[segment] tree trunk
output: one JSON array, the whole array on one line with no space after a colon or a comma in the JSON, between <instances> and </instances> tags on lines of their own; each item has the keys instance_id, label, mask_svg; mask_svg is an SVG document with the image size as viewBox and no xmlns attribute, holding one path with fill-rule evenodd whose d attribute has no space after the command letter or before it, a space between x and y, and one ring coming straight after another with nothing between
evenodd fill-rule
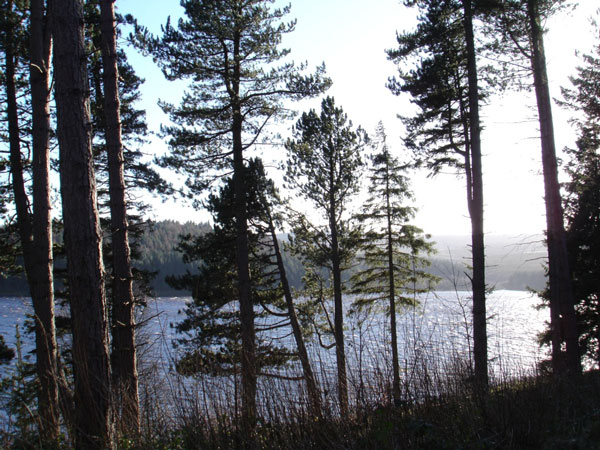
<instances>
[{"instance_id":1,"label":"tree trunk","mask_svg":"<svg viewBox=\"0 0 600 450\"><path fill-rule=\"evenodd\" d=\"M559 184L551 105L546 66L542 29L540 23L538 0L527 0L533 54L532 59L532 66L540 126L546 212L549 278L552 348L552 367L556 375L581 373L581 366L578 343L578 337L571 278L569 267L561 197ZM562 342L566 342L566 352L562 351Z\"/></svg>"},{"instance_id":2,"label":"tree trunk","mask_svg":"<svg viewBox=\"0 0 600 450\"><path fill-rule=\"evenodd\" d=\"M98 215L91 140L91 124L89 106L89 91L84 42L84 30L83 5L81 0L55 0L52 6L52 26L54 41L54 66L61 190L73 338L72 348L75 384L75 446L80 449L101 449L114 448L107 318L104 283L104 269L102 261L101 236Z\"/></svg>"},{"instance_id":3,"label":"tree trunk","mask_svg":"<svg viewBox=\"0 0 600 450\"><path fill-rule=\"evenodd\" d=\"M487 388L488 381L487 321L486 315L485 256L483 215L483 189L479 108L479 100L478 79L474 39L472 7L471 0L463 1L464 9L464 23L467 52L467 62L469 93L469 116L471 163L471 191L469 195L469 208L472 230L472 260L473 272L472 277L473 301L473 343L475 370L475 380L477 385L482 388Z\"/></svg>"},{"instance_id":4,"label":"tree trunk","mask_svg":"<svg viewBox=\"0 0 600 450\"><path fill-rule=\"evenodd\" d=\"M31 77L32 127L34 215L30 214L30 207L24 180L24 170L21 156L20 131L15 80L15 53L10 41L5 44L5 66L9 147L13 192L26 275L30 289L35 316L36 370L40 384L38 391L38 412L40 416L40 434L44 442L54 442L59 436L58 388L56 375L57 365L57 354L54 317L54 306L52 272L52 254L48 174L49 170L49 116L47 83L48 79L47 64L49 56L49 44L45 45L43 4L33 1L31 5ZM12 19L8 18L6 33L8 37L14 33ZM13 9L13 1L7 3L7 10L10 15ZM37 68L37 73L33 73L33 68Z\"/></svg>"},{"instance_id":5,"label":"tree trunk","mask_svg":"<svg viewBox=\"0 0 600 450\"><path fill-rule=\"evenodd\" d=\"M315 377L312 369L306 348L302 332L295 310L291 290L288 281L275 229L268 205L264 202L269 222L269 230L271 235L279 273L293 334L297 346L299 359L300 359L310 401L311 409L312 413L318 418L322 417L322 411L321 400Z\"/></svg>"},{"instance_id":6,"label":"tree trunk","mask_svg":"<svg viewBox=\"0 0 600 450\"><path fill-rule=\"evenodd\" d=\"M51 204L51 191L49 178L50 166L50 148L49 144L50 122L49 91L49 70L51 37L43 0L31 0L30 7L31 14L30 23L30 74L32 121L33 219L33 267L34 273L30 282L30 286L35 316L36 352L36 361L38 376L40 381L39 407L44 440L55 441L59 436L59 405L57 363L57 350L54 307L53 264Z\"/></svg>"},{"instance_id":7,"label":"tree trunk","mask_svg":"<svg viewBox=\"0 0 600 450\"><path fill-rule=\"evenodd\" d=\"M113 257L112 324L112 361L114 391L121 407L121 425L124 432L138 433L140 428L138 382L138 376L136 360L135 335L134 298L132 286L132 277L125 192L123 146L122 146L116 39L116 20L114 11L113 0L100 0L101 16L101 38L102 46L104 115L106 120L106 140L108 159L109 187L111 222L111 241Z\"/></svg>"},{"instance_id":8,"label":"tree trunk","mask_svg":"<svg viewBox=\"0 0 600 450\"><path fill-rule=\"evenodd\" d=\"M242 425L246 435L246 445L249 449L254 447L254 430L257 417L256 404L257 378L255 332L253 304L251 294L251 282L249 266L249 257L245 168L243 153L242 133L243 123L239 93L241 79L240 56L240 33L236 32L234 37L233 68L233 77L230 83L232 90L232 103L233 117L232 124L233 158L234 201L236 225L236 262L238 274L238 290L240 309L241 335L242 346L241 355L242 411Z\"/></svg>"},{"instance_id":9,"label":"tree trunk","mask_svg":"<svg viewBox=\"0 0 600 450\"><path fill-rule=\"evenodd\" d=\"M390 199L389 170L389 158L386 164L386 209L387 231L387 245L389 280L389 296L390 318L390 325L393 371L393 400L395 405L399 405L401 400L399 365L396 312L395 287L394 258L392 222L392 211Z\"/></svg>"},{"instance_id":10,"label":"tree trunk","mask_svg":"<svg viewBox=\"0 0 600 450\"><path fill-rule=\"evenodd\" d=\"M237 237L236 242L236 254L238 277L242 348L241 368L242 388L242 416L243 423L249 433L253 431L256 418L256 385L257 381L256 370L256 361L254 313L251 295L249 264L248 235L246 205L246 197L243 156L241 151L234 151L234 181ZM241 145L241 132L238 138Z\"/></svg>"},{"instance_id":11,"label":"tree trunk","mask_svg":"<svg viewBox=\"0 0 600 450\"><path fill-rule=\"evenodd\" d=\"M342 293L341 274L341 266L339 250L338 231L336 216L335 200L333 195L334 187L333 175L335 166L333 160L330 163L330 178L329 182L330 186L329 223L331 235L331 256L334 294L334 330L338 384L338 395L340 410L340 414L342 418L347 418L348 414L348 390L346 366L343 321L344 317Z\"/></svg>"}]
</instances>

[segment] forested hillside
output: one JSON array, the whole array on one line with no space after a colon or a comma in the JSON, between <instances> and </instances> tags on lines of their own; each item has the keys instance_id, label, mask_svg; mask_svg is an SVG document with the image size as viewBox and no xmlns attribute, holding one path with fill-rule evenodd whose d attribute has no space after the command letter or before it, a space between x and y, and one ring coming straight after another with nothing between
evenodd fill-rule
<instances>
[{"instance_id":1,"label":"forested hillside","mask_svg":"<svg viewBox=\"0 0 600 450\"><path fill-rule=\"evenodd\" d=\"M182 254L176 250L180 237L185 235L196 236L211 230L209 223L199 223L190 222L182 223L168 220L153 223L139 240L140 256L135 262L135 268L157 273L151 285L157 296L188 296L189 292L175 290L166 283L165 277L171 275L181 275L188 270L193 272L197 269L194 264L187 264L183 262ZM302 266L298 260L284 252L284 258L290 283L293 287L300 288L303 273Z\"/></svg>"},{"instance_id":2,"label":"forested hillside","mask_svg":"<svg viewBox=\"0 0 600 450\"><path fill-rule=\"evenodd\" d=\"M530 288L540 290L546 286L543 267L545 252L542 236L511 237L507 236L492 236L487 239L486 251L488 260L488 285L496 289L523 290ZM169 275L182 275L186 270L195 271L194 265L183 263L182 254L176 250L180 235L194 236L211 230L209 223L179 222L168 220L152 223L139 240L139 258L133 262L136 268L156 273L151 284L156 296L188 296L188 292L175 290L166 283L165 277ZM468 248L469 236L433 236L437 252L431 258L430 272L440 278L437 289L442 290L452 290L456 287L461 290L468 290L468 279L465 274L469 257ZM302 277L304 273L301 262L288 252L284 252L283 256L291 287L302 289ZM0 295L5 296L27 295L28 291L27 284L22 277L0 278Z\"/></svg>"},{"instance_id":3,"label":"forested hillside","mask_svg":"<svg viewBox=\"0 0 600 450\"><path fill-rule=\"evenodd\" d=\"M492 236L487 239L486 251L489 263L488 270L488 286L496 289L525 290L529 288L536 289L543 289L545 282L543 265L545 249L542 236L513 237L505 236ZM186 234L197 235L210 229L208 224L197 224L190 222L183 224L172 221L157 222L141 240L141 258L136 264L138 268L157 272L153 285L157 296L186 296L190 293L175 290L168 286L163 278L168 275L180 275L188 268L194 271L194 266L184 264L180 253L175 250L180 236ZM468 236L433 236L437 252L431 258L430 272L440 278L437 289L442 290L452 290L456 287L460 290L468 290L467 266L469 257ZM284 252L283 256L290 284L294 288L301 289L304 272L300 261L288 252Z\"/></svg>"},{"instance_id":4,"label":"forested hillside","mask_svg":"<svg viewBox=\"0 0 600 450\"><path fill-rule=\"evenodd\" d=\"M501 236L492 235L486 237L486 256L487 284L489 288L515 290L524 290L528 289L543 290L546 282L544 268L547 255L542 235ZM469 236L432 236L437 252L431 259L431 271L441 279L437 286L437 290L453 290L455 284L461 290L469 290L469 281L465 274L470 257L469 246Z\"/></svg>"},{"instance_id":5,"label":"forested hillside","mask_svg":"<svg viewBox=\"0 0 600 450\"><path fill-rule=\"evenodd\" d=\"M194 270L193 266L184 263L181 254L175 250L180 236L185 235L193 236L204 233L210 229L210 225L206 223L197 224L192 222L181 223L169 220L152 223L139 240L139 259L134 262L134 267L156 273L151 284L157 296L176 296L184 294L169 287L165 281L166 275L181 275L187 270Z\"/></svg>"}]
</instances>

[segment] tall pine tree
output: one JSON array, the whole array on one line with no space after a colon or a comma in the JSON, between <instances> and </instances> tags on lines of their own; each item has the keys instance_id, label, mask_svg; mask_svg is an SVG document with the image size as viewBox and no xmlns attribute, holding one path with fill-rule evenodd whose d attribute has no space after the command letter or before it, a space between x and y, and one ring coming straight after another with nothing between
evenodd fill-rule
<instances>
[{"instance_id":1,"label":"tall pine tree","mask_svg":"<svg viewBox=\"0 0 600 450\"><path fill-rule=\"evenodd\" d=\"M489 23L493 25L494 33L503 38L495 49L499 55L505 58L509 56L508 67L515 67L515 61L521 59L530 67L529 76L533 81L533 87L535 91L539 122L546 211L546 236L548 251L548 267L550 316L553 372L558 376L565 374L576 374L581 372L572 284L564 223L564 214L558 177L558 167L554 134L554 127L544 45L544 21L563 7L566 0L508 0L495 5ZM515 75L512 71L509 76Z\"/></svg>"},{"instance_id":2,"label":"tall pine tree","mask_svg":"<svg viewBox=\"0 0 600 450\"><path fill-rule=\"evenodd\" d=\"M62 205L69 280L69 295L73 334L73 357L75 384L75 448L98 449L111 448L114 444L109 353L109 337L101 243L101 234L97 207L96 186L93 165L91 123L89 108L89 89L84 38L84 24L83 3L79 0L54 0L50 10L53 36L54 71Z\"/></svg>"},{"instance_id":3,"label":"tall pine tree","mask_svg":"<svg viewBox=\"0 0 600 450\"><path fill-rule=\"evenodd\" d=\"M57 349L54 316L53 267L51 212L49 172L50 148L49 73L51 39L46 9L43 1L31 0L28 11L24 3L7 0L1 17L2 37L0 45L4 56L4 82L6 97L7 124L12 192L23 259L35 315L36 367L39 380L38 401L42 441L47 442L55 441L59 434L59 413L57 371ZM32 151L31 158L23 151L24 143L30 144ZM25 82L25 69L29 65L29 86ZM22 107L29 102L32 108ZM26 181L31 178L31 185Z\"/></svg>"},{"instance_id":4,"label":"tall pine tree","mask_svg":"<svg viewBox=\"0 0 600 450\"><path fill-rule=\"evenodd\" d=\"M323 224L313 223L316 218L301 216L294 221L291 247L295 253L316 269L326 268L332 276L334 308L333 329L336 353L338 394L341 416L346 417L348 413L348 389L344 340L344 321L342 272L349 267L356 252L356 245L360 230L351 219L350 201L360 188L360 176L363 164L361 155L366 137L361 129L355 130L342 109L335 104L334 98L328 97L322 101L320 114L313 110L303 114L293 129L293 139L287 140L286 147L288 154L285 179L287 186L309 201L323 220Z\"/></svg>"},{"instance_id":5,"label":"tall pine tree","mask_svg":"<svg viewBox=\"0 0 600 450\"><path fill-rule=\"evenodd\" d=\"M300 99L320 94L330 85L322 67L314 75L302 76L301 69L290 62L279 62L289 54L289 49L278 49L283 35L294 30L295 22L281 23L290 8L270 9L271 0L182 0L185 15L175 27L167 23L162 37L156 39L138 29L137 42L149 51L168 79L189 79L190 85L179 107L165 103L161 104L175 125L164 129L171 138L169 142L171 153L163 162L168 165L189 175L188 183L194 194L206 188L216 174L232 171L235 189L236 260L241 329L242 405L243 422L250 432L256 419L256 351L254 317L249 264L248 226L244 174L244 153L258 142L269 122L278 117L285 117L290 111L282 105L284 99Z\"/></svg>"},{"instance_id":6,"label":"tall pine tree","mask_svg":"<svg viewBox=\"0 0 600 450\"><path fill-rule=\"evenodd\" d=\"M398 35L398 48L388 50L388 58L400 65L398 78L391 78L388 86L395 95L409 93L418 110L414 115L402 118L407 130L406 146L414 151L416 166L425 166L435 175L444 167L453 167L464 173L466 181L467 204L471 223L472 249L472 271L474 350L474 374L478 385L485 389L488 381L485 263L483 200L483 185L480 135L479 102L483 94L479 86L473 20L476 12L470 0L405 0L405 6L417 6L421 13L417 30Z\"/></svg>"}]
</instances>

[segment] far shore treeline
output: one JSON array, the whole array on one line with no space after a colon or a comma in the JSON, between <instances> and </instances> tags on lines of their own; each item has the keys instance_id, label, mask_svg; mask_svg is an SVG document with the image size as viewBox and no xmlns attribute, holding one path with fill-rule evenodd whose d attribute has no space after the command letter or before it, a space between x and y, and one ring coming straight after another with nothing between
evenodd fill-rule
<instances>
[{"instance_id":1,"label":"far shore treeline","mask_svg":"<svg viewBox=\"0 0 600 450\"><path fill-rule=\"evenodd\" d=\"M164 279L171 275L180 276L187 270L197 271L197 264L187 264L183 262L181 253L176 250L180 235L200 235L210 229L210 224L189 222L183 223L169 220L147 223L146 232L139 237L140 254L134 262L134 267L151 272L152 276L150 284L153 294L157 297L189 297L191 292L174 289ZM489 284L496 289L521 290L541 290L545 285L545 279L543 263L545 254L543 236L492 236L488 237L487 251L490 264L488 271ZM431 258L430 272L441 279L436 286L437 290L455 290L453 272L458 276L458 285L461 290L468 290L468 280L462 271L463 263L469 259L467 244L470 236L433 236L432 240L435 244L437 251ZM12 276L6 278L0 277L0 297L28 296L30 291L24 276ZM284 250L283 256L290 285L296 289L301 289L304 271L300 260Z\"/></svg>"}]
</instances>

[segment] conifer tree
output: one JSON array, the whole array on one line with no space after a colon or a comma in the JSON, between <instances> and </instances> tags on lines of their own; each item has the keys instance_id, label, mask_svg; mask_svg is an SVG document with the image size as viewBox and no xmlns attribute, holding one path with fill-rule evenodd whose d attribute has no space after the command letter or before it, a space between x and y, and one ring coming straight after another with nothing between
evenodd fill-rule
<instances>
[{"instance_id":1,"label":"conifer tree","mask_svg":"<svg viewBox=\"0 0 600 450\"><path fill-rule=\"evenodd\" d=\"M416 303L416 295L429 289L434 278L426 272L425 268L429 265L422 255L432 251L432 247L421 229L409 223L414 214L414 208L405 204L412 199L408 178L402 173L407 170L391 153L386 141L386 133L380 121L376 133L377 151L371 157L369 196L363 206L363 211L358 217L367 229L361 241L361 257L364 261L366 268L352 276L353 290L358 296L354 303L355 308L369 308L380 302L386 302L385 309L390 319L391 348L393 373L393 399L396 404L401 400L396 316L397 308L402 305L410 305Z\"/></svg>"},{"instance_id":2,"label":"conifer tree","mask_svg":"<svg viewBox=\"0 0 600 450\"><path fill-rule=\"evenodd\" d=\"M79 0L57 0L52 2L50 11L53 36L53 62L55 78L55 91L62 205L69 281L69 291L73 336L73 357L75 384L74 398L75 402L75 448L97 449L112 448L114 444L110 372L108 323L104 282L104 268L102 259L101 234L96 201L96 185L93 166L91 123L89 108L89 89L84 38L84 24L83 3Z\"/></svg>"},{"instance_id":3,"label":"conifer tree","mask_svg":"<svg viewBox=\"0 0 600 450\"><path fill-rule=\"evenodd\" d=\"M333 329L336 353L338 394L341 416L346 417L348 413L348 390L343 328L344 321L342 272L349 267L356 252L356 243L361 231L351 219L350 201L360 188L360 175L363 164L361 155L367 135L359 128L355 130L342 109L336 106L333 98L327 97L322 101L320 115L313 110L303 114L293 129L293 138L285 142L288 153L285 178L287 186L309 201L323 220L323 224L315 223L313 217L297 216L292 225L294 237L291 241L291 250L314 268L326 268L332 276L334 308Z\"/></svg>"},{"instance_id":4,"label":"conifer tree","mask_svg":"<svg viewBox=\"0 0 600 450\"><path fill-rule=\"evenodd\" d=\"M284 117L290 112L282 103L284 99L300 99L321 94L329 85L322 66L314 75L301 76L303 67L297 67L291 62L280 63L290 52L286 49L278 49L282 36L294 30L295 22L281 23L290 8L270 9L271 0L183 0L182 4L185 14L175 27L168 21L161 38L155 38L138 28L137 42L149 51L168 79L189 79L191 83L179 107L163 102L162 107L175 125L165 128L164 132L171 137L169 142L171 154L164 159L165 164L189 175L188 184L194 195L207 187L216 175L232 171L235 188L236 260L241 330L242 419L249 432L253 429L256 418L256 354L254 316L249 264L249 241L244 175L244 153L259 142L264 130L273 119Z\"/></svg>"},{"instance_id":5,"label":"conifer tree","mask_svg":"<svg viewBox=\"0 0 600 450\"><path fill-rule=\"evenodd\" d=\"M138 433L140 425L137 363L136 353L133 281L129 240L129 226L127 218L126 189L124 174L124 157L122 137L119 86L116 19L112 0L100 0L101 20L100 20L103 75L103 109L106 126L105 130L108 165L110 209L110 217L113 277L112 296L112 373L115 393L122 407L121 421L124 431Z\"/></svg>"},{"instance_id":6,"label":"conifer tree","mask_svg":"<svg viewBox=\"0 0 600 450\"><path fill-rule=\"evenodd\" d=\"M600 366L600 180L600 45L596 44L593 52L583 55L583 65L577 68L577 74L570 79L572 88L562 88L563 105L571 109L576 116L572 122L577 130L577 138L575 147L567 150L570 159L566 167L570 180L565 184L566 194L565 201L566 235L576 308L579 342L582 357L588 365Z\"/></svg>"},{"instance_id":7,"label":"conifer tree","mask_svg":"<svg viewBox=\"0 0 600 450\"><path fill-rule=\"evenodd\" d=\"M39 380L38 401L38 411L40 418L40 434L44 442L50 443L56 440L59 434L59 414L57 372L57 351L54 315L52 236L49 171L50 147L49 79L50 33L44 1L31 0L28 11L26 3L9 0L3 6L1 24L3 37L0 44L4 57L4 82L6 97L7 128L12 195L15 206L20 244L35 315L36 367ZM31 144L32 154L29 158L24 151L24 143ZM26 66L29 66L29 85L25 81ZM31 109L24 107L29 102ZM31 185L26 179L31 178Z\"/></svg>"},{"instance_id":8,"label":"conifer tree","mask_svg":"<svg viewBox=\"0 0 600 450\"><path fill-rule=\"evenodd\" d=\"M93 125L93 148L97 185L99 210L102 226L106 229L103 250L107 274L106 285L112 338L111 353L113 386L119 406L120 426L123 431L134 433L139 430L138 379L135 334L135 308L144 302L149 290L147 279L149 272L134 269L134 261L139 256L136 241L148 226L143 221L142 216L148 207L139 197L139 192L165 195L172 192L171 186L159 175L149 162L143 162L142 146L146 144L148 131L144 111L136 107L143 81L128 62L125 52L115 45L120 34L118 26L120 19L115 17L111 1L97 3L87 3L85 11L87 44L89 49L88 65L91 89L91 109Z\"/></svg>"},{"instance_id":9,"label":"conifer tree","mask_svg":"<svg viewBox=\"0 0 600 450\"><path fill-rule=\"evenodd\" d=\"M191 290L194 301L185 308L186 318L177 325L177 330L184 336L177 341L185 352L176 367L181 374L208 373L219 376L238 374L241 362L240 345L241 329L239 319L240 311L235 304L239 296L236 272L236 217L233 213L234 197L234 182L230 176L217 192L209 195L206 205L214 220L213 231L194 237L183 235L177 248L182 253L185 262L198 264L198 273L187 272L184 276L169 277L168 281L174 288ZM253 307L256 311L256 317L271 331L289 325L281 320L283 307L282 293L271 251L271 234L263 220L265 216L264 199L268 194L264 192L266 180L261 160L251 159L246 169L246 200L249 229L250 266ZM257 328L257 375L265 370L282 366L294 355L285 345L275 345L272 335L266 336ZM271 312L275 310L280 311L273 324Z\"/></svg>"},{"instance_id":10,"label":"conifer tree","mask_svg":"<svg viewBox=\"0 0 600 450\"><path fill-rule=\"evenodd\" d=\"M285 301L286 311L296 344L298 356L301 364L309 398L311 411L316 417L322 417L322 408L320 395L312 366L309 359L305 343L303 329L298 316L287 273L287 269L283 257L280 244L276 232L276 226L281 225L282 217L274 210L277 206L281 206L281 200L271 180L267 180L263 175L265 182L259 191L262 205L262 215L265 223L266 231L270 236L274 263L276 265L282 292Z\"/></svg>"},{"instance_id":11,"label":"conifer tree","mask_svg":"<svg viewBox=\"0 0 600 450\"><path fill-rule=\"evenodd\" d=\"M485 389L488 383L487 334L483 194L479 109L479 102L485 92L480 88L477 64L473 20L477 11L470 0L405 0L405 6L418 6L421 13L416 31L398 34L398 48L388 50L388 58L400 65L398 78L391 78L387 85L395 95L409 93L419 109L412 117L401 117L407 129L406 146L414 152L416 167L425 166L435 175L444 167L453 167L464 173L466 181L467 203L471 224L472 250L472 271L471 280L473 295L474 375L479 387ZM488 4L484 1L476 3L484 7ZM411 69L404 68L409 64L413 64Z\"/></svg>"},{"instance_id":12,"label":"conifer tree","mask_svg":"<svg viewBox=\"0 0 600 450\"><path fill-rule=\"evenodd\" d=\"M533 81L539 119L546 213L546 236L548 251L548 267L550 316L553 372L559 376L567 373L576 374L581 372L572 282L570 271L559 179L551 101L545 55L543 22L562 8L566 0L508 0L495 6L489 22L493 27L494 33L503 38L496 50L499 55L509 57L508 67L513 67L516 60L521 59L530 67L529 76ZM515 72L509 72L509 76L513 76Z\"/></svg>"}]
</instances>

